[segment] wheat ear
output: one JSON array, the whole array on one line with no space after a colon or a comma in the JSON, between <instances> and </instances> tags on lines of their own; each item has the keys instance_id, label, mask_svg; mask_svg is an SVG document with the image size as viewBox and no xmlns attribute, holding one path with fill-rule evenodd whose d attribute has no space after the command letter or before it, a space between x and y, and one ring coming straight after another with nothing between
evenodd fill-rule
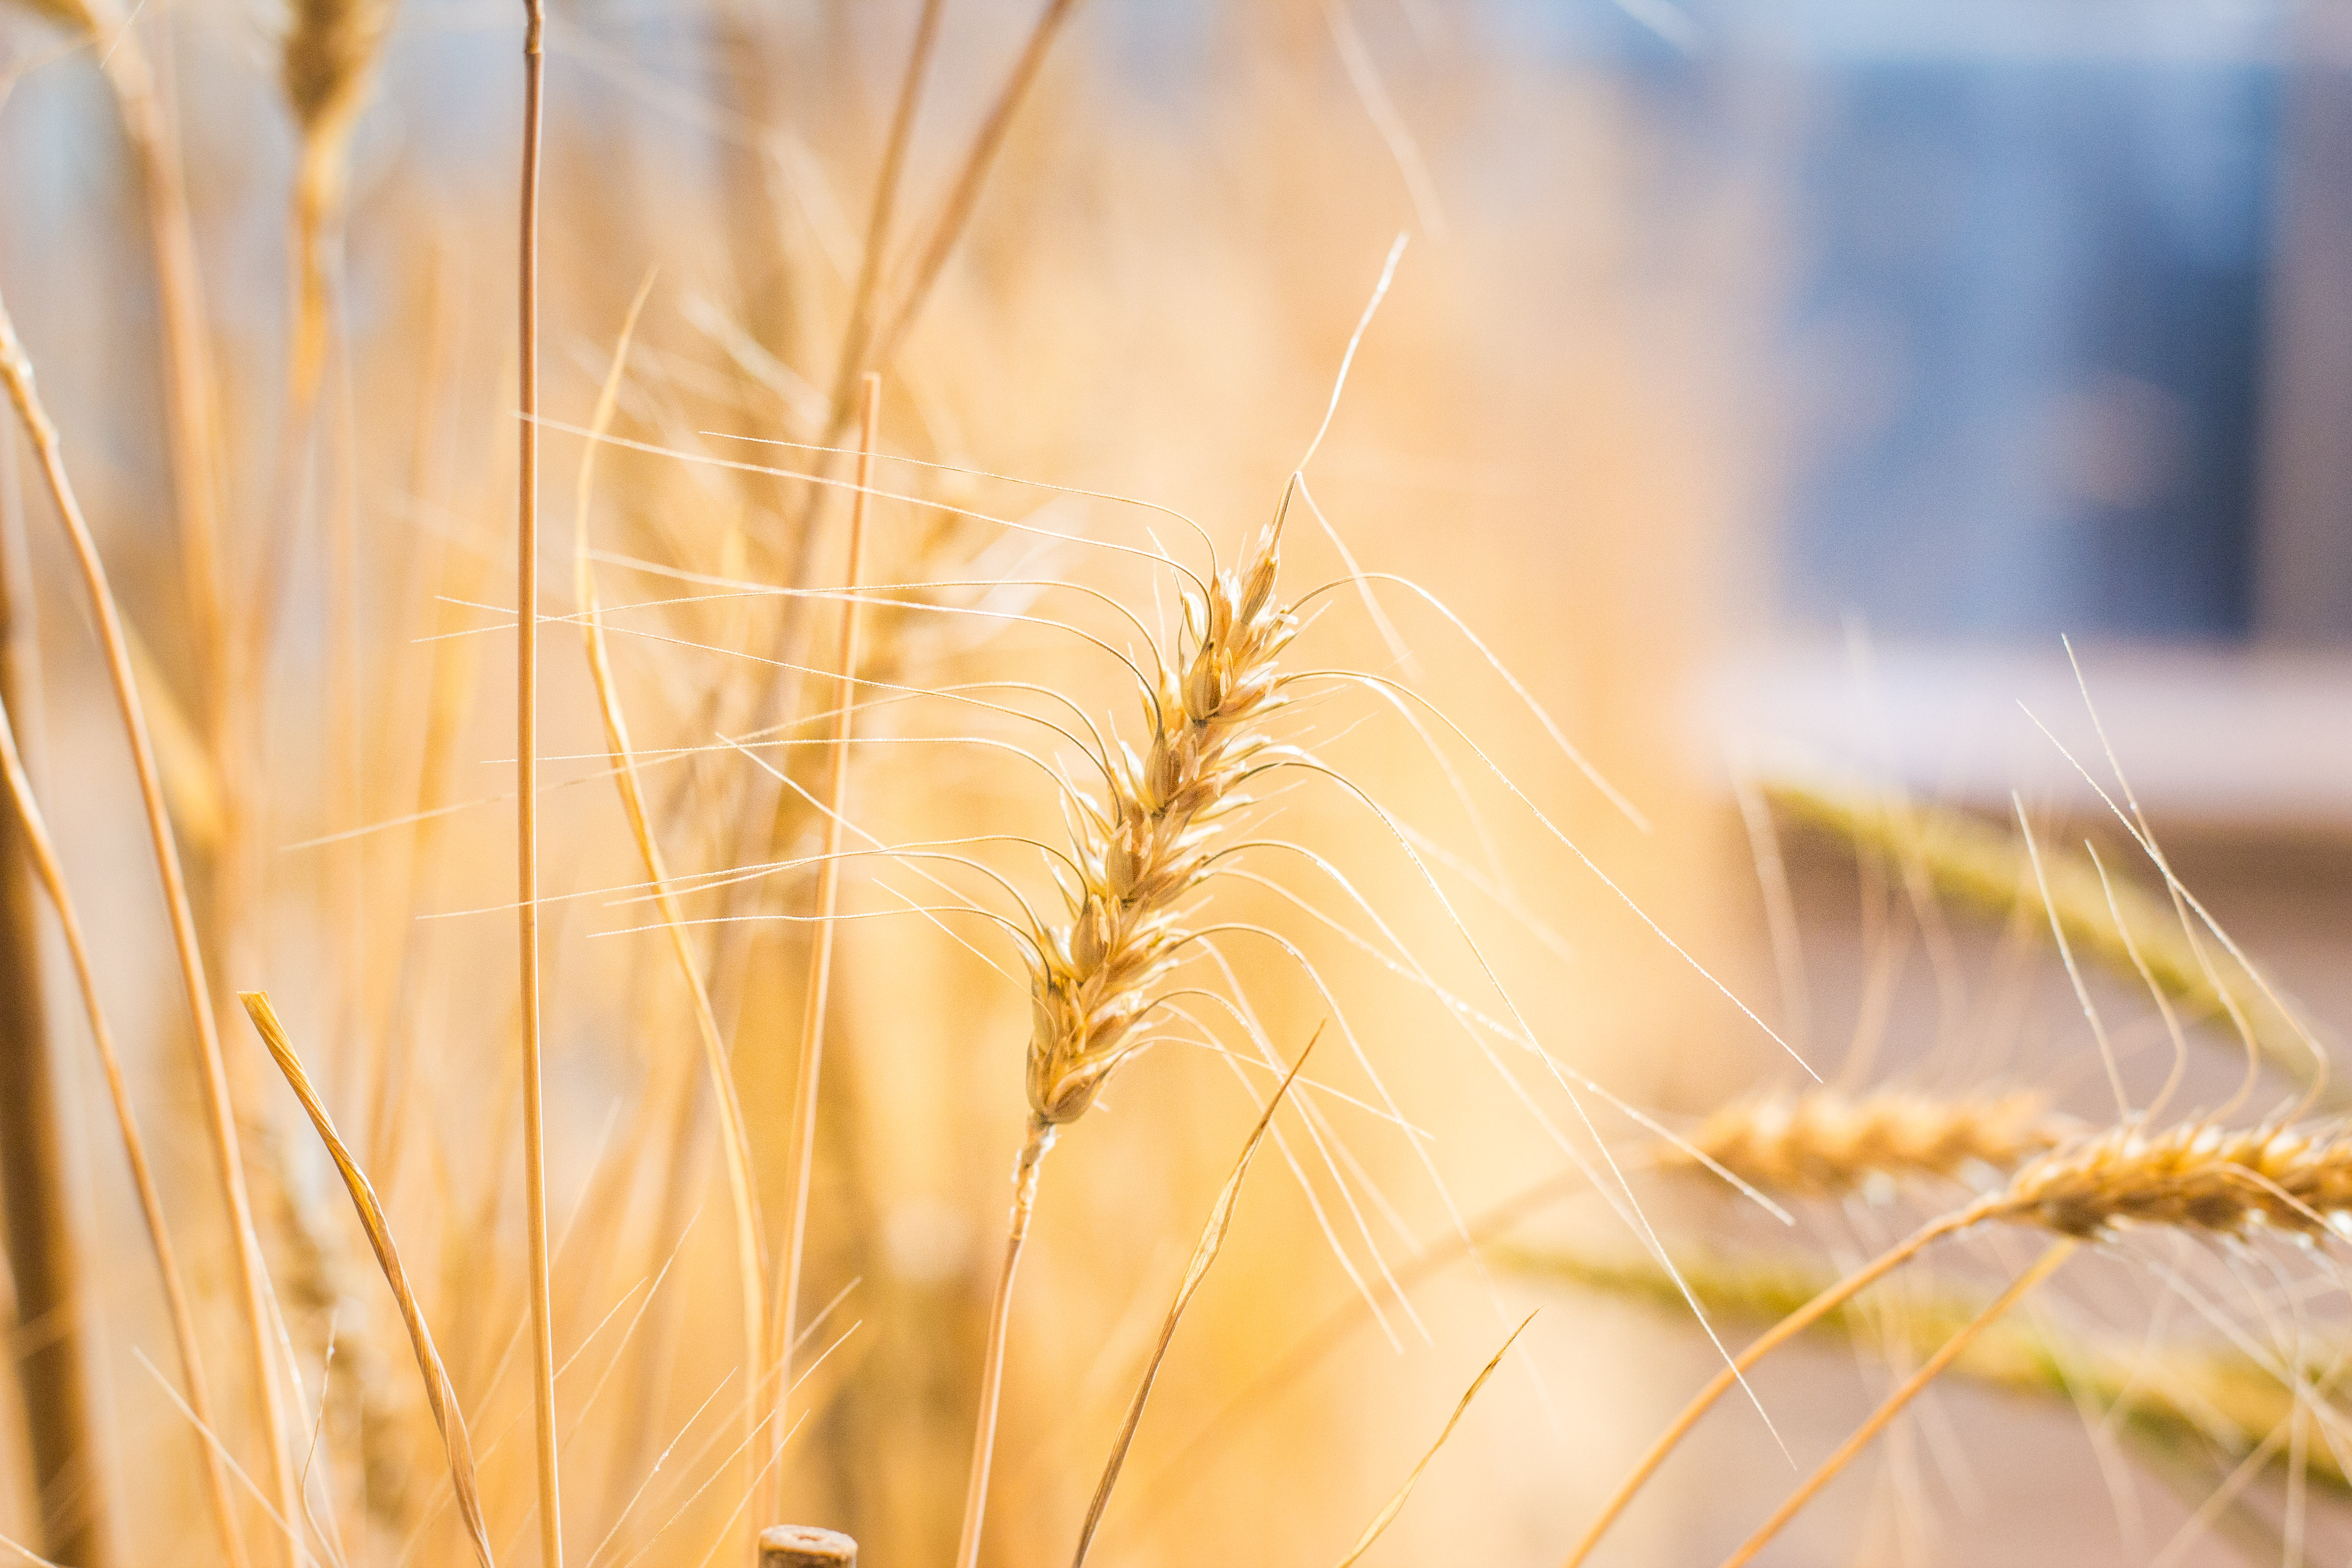
<instances>
[{"instance_id":1,"label":"wheat ear","mask_svg":"<svg viewBox=\"0 0 2352 1568\"><path fill-rule=\"evenodd\" d=\"M65 469L56 430L38 397L32 369L4 302L0 300L0 377L34 445L98 625L109 678L130 746L152 846L158 864L178 966L194 1028L201 1090L218 1180L226 1206L242 1292L241 1304L255 1363L255 1384L280 1515L290 1522L300 1518L278 1381L268 1288L242 1166L237 1126L194 920L121 618L103 564ZM284 1542L289 1564L299 1553L299 1541Z\"/></svg>"},{"instance_id":2,"label":"wheat ear","mask_svg":"<svg viewBox=\"0 0 2352 1568\"><path fill-rule=\"evenodd\" d=\"M880 378L868 374L863 383L860 435L835 668L835 700L821 858L818 870L809 973L806 981L791 1126L792 1161L781 1280L775 1306L777 1323L769 1345L777 1404L771 1432L772 1454L779 1456L790 1426L785 1417L793 1384L789 1364L798 1334L798 1302L803 1264L832 971L862 620L859 595L873 462L880 412ZM786 1477L777 1463L774 1508L781 1514Z\"/></svg>"},{"instance_id":3,"label":"wheat ear","mask_svg":"<svg viewBox=\"0 0 2352 1568\"><path fill-rule=\"evenodd\" d=\"M2352 1228L2352 1131L2340 1123L2313 1131L2273 1124L2234 1131L2193 1121L2153 1134L2125 1125L2054 1152L2021 1168L2008 1186L1965 1211L1974 1219L2024 1224L2074 1237L2097 1237L2133 1225L2171 1226L2244 1238L2270 1232L2317 1239Z\"/></svg>"},{"instance_id":4,"label":"wheat ear","mask_svg":"<svg viewBox=\"0 0 2352 1568\"><path fill-rule=\"evenodd\" d=\"M525 0L526 24L523 44L525 93L519 224L520 437L517 540L518 880L520 1012L530 1336L532 1341L536 1472L541 1568L562 1568L562 1550L549 1229L547 1209L539 898L538 811L539 487L538 482L538 240L544 88L544 0Z\"/></svg>"},{"instance_id":5,"label":"wheat ear","mask_svg":"<svg viewBox=\"0 0 2352 1568\"><path fill-rule=\"evenodd\" d=\"M1851 1096L1826 1089L1736 1103L1716 1112L1683 1142L1660 1145L1656 1156L1662 1167L1711 1168L1770 1194L1814 1197L1837 1197L1877 1180L1930 1178L1958 1180L1979 1171L2010 1172L2075 1137L2075 1124L2052 1114L2042 1098L2030 1093L1972 1096L1948 1100L1896 1090Z\"/></svg>"},{"instance_id":6,"label":"wheat ear","mask_svg":"<svg viewBox=\"0 0 2352 1568\"><path fill-rule=\"evenodd\" d=\"M1276 664L1297 631L1297 617L1276 601L1280 520L1277 516L1235 569L1224 570L1183 600L1184 630L1173 660L1161 663L1159 689L1143 698L1150 741L1140 757L1126 747L1100 757L1108 791L1100 800L1072 790L1078 880L1063 888L1070 919L1039 932L1029 967L1034 1026L1024 1069L1030 1127L1015 1172L1013 1204L984 1354L980 1408L956 1568L972 1568L978 1559L1013 1279L1034 1206L1038 1166L1059 1128L1082 1117L1109 1075L1139 1047L1134 1029L1152 1005L1182 939L1181 903L1213 873L1213 844L1222 817L1245 803L1243 783L1272 743L1259 726L1282 705Z\"/></svg>"},{"instance_id":7,"label":"wheat ear","mask_svg":"<svg viewBox=\"0 0 2352 1568\"><path fill-rule=\"evenodd\" d=\"M2227 972L2187 932L2173 904L2137 886L2105 878L2088 856L2044 854L2040 879L2024 839L1965 813L1786 779L1766 785L1767 796L1784 812L1902 866L1916 868L1940 893L2000 917L2025 907L2036 930L2054 926L2059 939L2128 980L2143 979L2179 1006L2191 1021L2227 1017L2268 1062L2299 1084L2313 1085L2319 1066L2307 1034L2253 977L2233 963ZM2321 1086L2321 1103L2340 1108L2352 1095L2352 1085L2338 1081Z\"/></svg>"},{"instance_id":8,"label":"wheat ear","mask_svg":"<svg viewBox=\"0 0 2352 1568\"><path fill-rule=\"evenodd\" d=\"M386 1215L373 1188L341 1137L302 1066L265 992L245 992L238 994L255 1027L331 1155L403 1316L425 1385L428 1402L444 1443L457 1505L482 1568L494 1568L470 1442L454 1387L408 1279Z\"/></svg>"}]
</instances>

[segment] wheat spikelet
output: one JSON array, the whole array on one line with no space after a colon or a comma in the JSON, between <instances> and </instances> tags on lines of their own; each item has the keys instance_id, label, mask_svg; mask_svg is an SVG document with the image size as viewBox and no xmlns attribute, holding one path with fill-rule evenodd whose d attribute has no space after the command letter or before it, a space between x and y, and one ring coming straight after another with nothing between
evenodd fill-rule
<instances>
[{"instance_id":1,"label":"wheat spikelet","mask_svg":"<svg viewBox=\"0 0 2352 1568\"><path fill-rule=\"evenodd\" d=\"M2310 1130L2271 1124L2234 1131L2193 1121L2154 1134L2126 1125L2058 1150L2024 1166L2004 1190L1979 1202L1971 1211L1977 1219L2032 1225L2073 1237L2099 1237L2129 1226L2167 1226L2245 1237L2270 1230L2314 1239L2347 1228L2352 1211L2352 1130L2338 1122Z\"/></svg>"},{"instance_id":2,"label":"wheat spikelet","mask_svg":"<svg viewBox=\"0 0 2352 1568\"><path fill-rule=\"evenodd\" d=\"M2036 1095L2023 1092L1945 1100L1903 1091L1885 1091L1858 1097L1821 1090L1734 1103L1716 1112L1684 1142L1661 1151L1666 1165L1710 1167L1768 1192L1814 1197L1840 1196L1877 1180L1929 1177L1960 1181L1980 1169L2007 1173L2071 1140L2074 1130Z\"/></svg>"},{"instance_id":3,"label":"wheat spikelet","mask_svg":"<svg viewBox=\"0 0 2352 1568\"><path fill-rule=\"evenodd\" d=\"M1297 632L1296 617L1273 601L1278 558L1276 530L1269 527L1242 568L1219 573L1203 595L1187 593L1177 668L1161 671L1160 690L1144 702L1150 740L1141 757L1123 745L1108 762L1108 799L1080 798L1079 886L1066 889L1070 921L1048 931L1031 973L1035 1027L1028 1055L1027 1089L1033 1112L1042 1125L1065 1125L1085 1113L1108 1074L1135 1047L1131 1036L1182 935L1176 907L1211 871L1210 844L1218 817L1242 803L1241 781L1272 742L1257 726L1280 704L1274 662Z\"/></svg>"}]
</instances>

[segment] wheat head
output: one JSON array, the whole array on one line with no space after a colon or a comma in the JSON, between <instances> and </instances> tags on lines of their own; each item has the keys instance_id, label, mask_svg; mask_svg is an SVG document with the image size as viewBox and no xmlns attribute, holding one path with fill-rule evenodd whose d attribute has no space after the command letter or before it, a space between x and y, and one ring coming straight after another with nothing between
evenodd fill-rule
<instances>
[{"instance_id":1,"label":"wheat head","mask_svg":"<svg viewBox=\"0 0 2352 1568\"><path fill-rule=\"evenodd\" d=\"M2022 1167L2006 1189L1979 1203L1979 1218L2032 1225L2073 1237L2096 1237L2129 1226L2166 1226L2244 1237L2270 1231L2313 1238L2352 1228L2352 1129L2338 1122L2310 1130L2271 1124L2234 1131L2193 1121L2154 1134L2126 1124L2054 1152Z\"/></svg>"},{"instance_id":2,"label":"wheat head","mask_svg":"<svg viewBox=\"0 0 2352 1568\"><path fill-rule=\"evenodd\" d=\"M1736 1103L1716 1112L1681 1145L1668 1147L1660 1157L1668 1165L1715 1167L1767 1192L1811 1197L1841 1196L1877 1179L1964 1178L1980 1168L2006 1173L2072 1140L2074 1129L2031 1092L1943 1100L1899 1090L1859 1096L1820 1090Z\"/></svg>"},{"instance_id":3,"label":"wheat head","mask_svg":"<svg viewBox=\"0 0 2352 1568\"><path fill-rule=\"evenodd\" d=\"M1159 691L1144 699L1150 742L1140 757L1124 743L1104 760L1108 798L1077 795L1079 881L1065 888L1070 920L1044 932L1031 973L1034 1029L1027 1058L1026 1088L1034 1116L1045 1126L1067 1124L1088 1110L1106 1076L1136 1047L1132 1030L1152 1004L1152 987L1175 962L1182 898L1212 872L1211 845L1218 819L1244 802L1243 781L1274 743L1260 726L1282 702L1275 662L1297 632L1297 617L1275 602L1279 532L1269 525L1239 567L1218 572L1202 595L1187 592L1177 660L1160 672Z\"/></svg>"}]
</instances>

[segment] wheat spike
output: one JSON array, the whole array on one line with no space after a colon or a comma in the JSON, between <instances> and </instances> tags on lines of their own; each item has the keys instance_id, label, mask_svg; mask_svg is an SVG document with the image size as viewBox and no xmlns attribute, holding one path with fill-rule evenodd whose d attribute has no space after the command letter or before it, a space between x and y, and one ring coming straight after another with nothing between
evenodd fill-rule
<instances>
[{"instance_id":1,"label":"wheat spike","mask_svg":"<svg viewBox=\"0 0 2352 1568\"><path fill-rule=\"evenodd\" d=\"M1876 1180L1929 1178L1961 1180L1980 1170L2007 1173L2071 1140L2074 1127L2049 1111L2045 1100L2031 1093L1973 1096L1949 1100L1899 1090L1857 1096L1821 1090L1738 1102L1717 1110L1683 1143L1660 1150L1662 1164L1713 1168L1769 1193L1812 1197L1839 1197Z\"/></svg>"},{"instance_id":2,"label":"wheat spike","mask_svg":"<svg viewBox=\"0 0 2352 1568\"><path fill-rule=\"evenodd\" d=\"M1274 744L1259 726L1283 703L1275 663L1298 630L1296 616L1275 601L1281 518L1277 514L1236 568L1223 571L1183 599L1184 626L1173 660L1160 665L1158 690L1143 698L1150 739L1140 756L1124 744L1100 756L1108 794L1098 798L1070 791L1076 817L1076 884L1063 887L1070 920L1039 931L1029 968L1034 1026L1025 1062L1030 1130L1016 1165L1007 1243L990 1317L978 1423L955 1568L973 1568L978 1561L1012 1289L1034 1201L1039 1165L1063 1127L1083 1116L1111 1073L1139 1047L1133 1031L1155 1001L1155 987L1178 960L1183 900L1213 873L1212 845L1220 818L1244 803L1244 781Z\"/></svg>"},{"instance_id":3,"label":"wheat spike","mask_svg":"<svg viewBox=\"0 0 2352 1568\"><path fill-rule=\"evenodd\" d=\"M2309 1130L2273 1124L2236 1131L2192 1121L2154 1134L2126 1124L2064 1147L2025 1165L2004 1190L1974 1205L1975 1218L2031 1225L2069 1236L2095 1237L2133 1226L2167 1226L2243 1237L2272 1231L2312 1238L2352 1228L2352 1130L2338 1122Z\"/></svg>"},{"instance_id":4,"label":"wheat spike","mask_svg":"<svg viewBox=\"0 0 2352 1568\"><path fill-rule=\"evenodd\" d=\"M1174 669L1162 669L1160 691L1144 704L1151 739L1140 758L1124 746L1108 763L1108 799L1082 799L1078 861L1084 882L1067 891L1070 921L1048 931L1031 974L1035 1028L1028 1056L1027 1089L1033 1112L1044 1125L1065 1125L1085 1113L1108 1075L1134 1049L1133 1033L1183 933L1175 917L1179 902L1211 872L1210 847L1217 819L1242 803L1242 779L1272 742L1258 726L1281 704L1274 663L1297 633L1297 618L1273 600L1278 557L1276 531L1270 527L1251 552L1246 568L1220 572L1203 595L1186 594L1185 631Z\"/></svg>"}]
</instances>

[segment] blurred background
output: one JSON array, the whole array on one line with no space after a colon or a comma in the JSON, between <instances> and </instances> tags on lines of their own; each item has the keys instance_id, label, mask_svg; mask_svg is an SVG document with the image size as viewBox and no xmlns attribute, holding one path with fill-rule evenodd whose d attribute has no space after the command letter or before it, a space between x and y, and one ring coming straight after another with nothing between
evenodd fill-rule
<instances>
[{"instance_id":1,"label":"blurred background","mask_svg":"<svg viewBox=\"0 0 2352 1568\"><path fill-rule=\"evenodd\" d=\"M1392 240L1411 236L1286 528L1286 593L1354 569L1423 585L1476 632L1649 829L1614 810L1449 619L1404 589L1332 595L1301 643L1315 665L1407 679L1482 752L1439 742L1361 692L1301 704L1296 737L1363 788L1390 819L1311 791L1270 795L1266 816L1348 879L1267 861L1233 918L1277 930L1283 952L1234 941L1214 985L1245 1004L1157 1048L1073 1131L1045 1174L1007 1388L988 1562L1065 1551L1197 1229L1268 1084L1217 1051L1263 1037L1285 1057L1335 1015L1331 1099L1256 1166L1230 1245L1175 1346L1097 1549L1101 1563L1337 1563L1515 1322L1541 1312L1366 1561L1550 1563L1716 1363L1688 1311L1563 1286L1498 1253L1387 1285L1474 1215L1607 1149L1646 1220L1588 1187L1530 1221L1528 1247L1637 1259L1653 1222L1678 1251L1852 1264L1904 1232L1927 1198L1881 1194L1799 1205L1793 1228L1643 1167L1654 1136L1607 1096L1680 1129L1753 1091L2028 1089L2095 1124L2116 1116L2082 1005L2030 923L1949 912L1908 870L1830 832L1773 823L1774 779L1834 780L2128 849L2085 773L2112 789L2109 746L2179 872L2331 1042L2352 1013L2352 16L2267 0L1082 0L1052 50L921 312L882 365L890 471L867 579L1022 613L1050 608L1098 630L1039 579L1076 580L1163 627L1171 580L1004 524L1191 549L1181 522L1020 481L1129 496L1196 518L1230 561L1315 439ZM344 147L322 394L306 411L289 211L306 142L280 89L289 12L257 0L148 0L129 22L180 136L220 410L218 491L231 618L259 629L226 700L175 531L163 323L137 150L121 130L115 54L46 3L0 6L0 276L145 659L175 811L207 915L287 1351L321 1437L311 1479L321 1560L465 1560L389 1301L306 1126L227 1002L266 985L365 1148L486 1454L494 1538L530 1561L529 1393L512 1351L522 1309L509 856L519 6L401 0ZM759 751L814 700L787 677L832 613L735 591L837 578L843 508L784 477L822 444L916 0L553 0L544 223L548 614L572 615L573 525L591 533L660 837L681 875L714 879L696 950L731 1051L772 1246L807 963L817 749ZM746 1510L722 1391L740 1370L715 1107L677 975L641 907L614 902L641 879L573 623L548 625L551 1200L565 1233L558 1334L574 1559L726 1561ZM790 1516L855 1532L871 1566L949 1559L1006 1175L1021 1132L1022 992L984 932L902 911L938 891L904 870L856 869L846 892L814 1195L809 1302L834 1301L782 1467ZM2218 1443L2168 1469L2126 1457L2091 1404L1957 1386L1936 1393L1767 1553L1774 1563L2269 1562L2341 1552L2345 1467L2240 1464ZM13 710L85 915L195 1281L218 1385L238 1386L226 1230L205 1185L188 1034L124 753L69 566L26 448L0 443L4 535L34 673ZM121 1150L53 934L38 963L87 1289L71 1303L96 1387L107 1561L212 1561L184 1417ZM1799 1350L1725 1409L1612 1537L1601 1562L1719 1561L1900 1377L1903 1357L1857 1343ZM1066 829L1034 773L955 741L994 721L892 709L857 753L850 816L885 844ZM2305 1334L2341 1304L2184 1242L2086 1262L2051 1319L2126 1344ZM939 209L1040 7L950 0L908 155L902 235ZM1083 648L947 616L877 616L869 679L1032 680L1131 726L1133 699ZM2092 982L2143 1106L2168 1048L2137 983ZM40 1417L0 1424L0 1533L36 1544ZM645 288L608 448L591 483L578 432ZM1434 986L1524 1019L1554 1060L1528 1066L1439 1005ZM2174 1115L2228 1102L2231 1049L2200 1051ZM1996 1237L1949 1264L1959 1289L2026 1256ZM992 866L1054 910L1052 882L1009 852ZM252 1418L232 1396L223 1443L251 1458Z\"/></svg>"}]
</instances>

